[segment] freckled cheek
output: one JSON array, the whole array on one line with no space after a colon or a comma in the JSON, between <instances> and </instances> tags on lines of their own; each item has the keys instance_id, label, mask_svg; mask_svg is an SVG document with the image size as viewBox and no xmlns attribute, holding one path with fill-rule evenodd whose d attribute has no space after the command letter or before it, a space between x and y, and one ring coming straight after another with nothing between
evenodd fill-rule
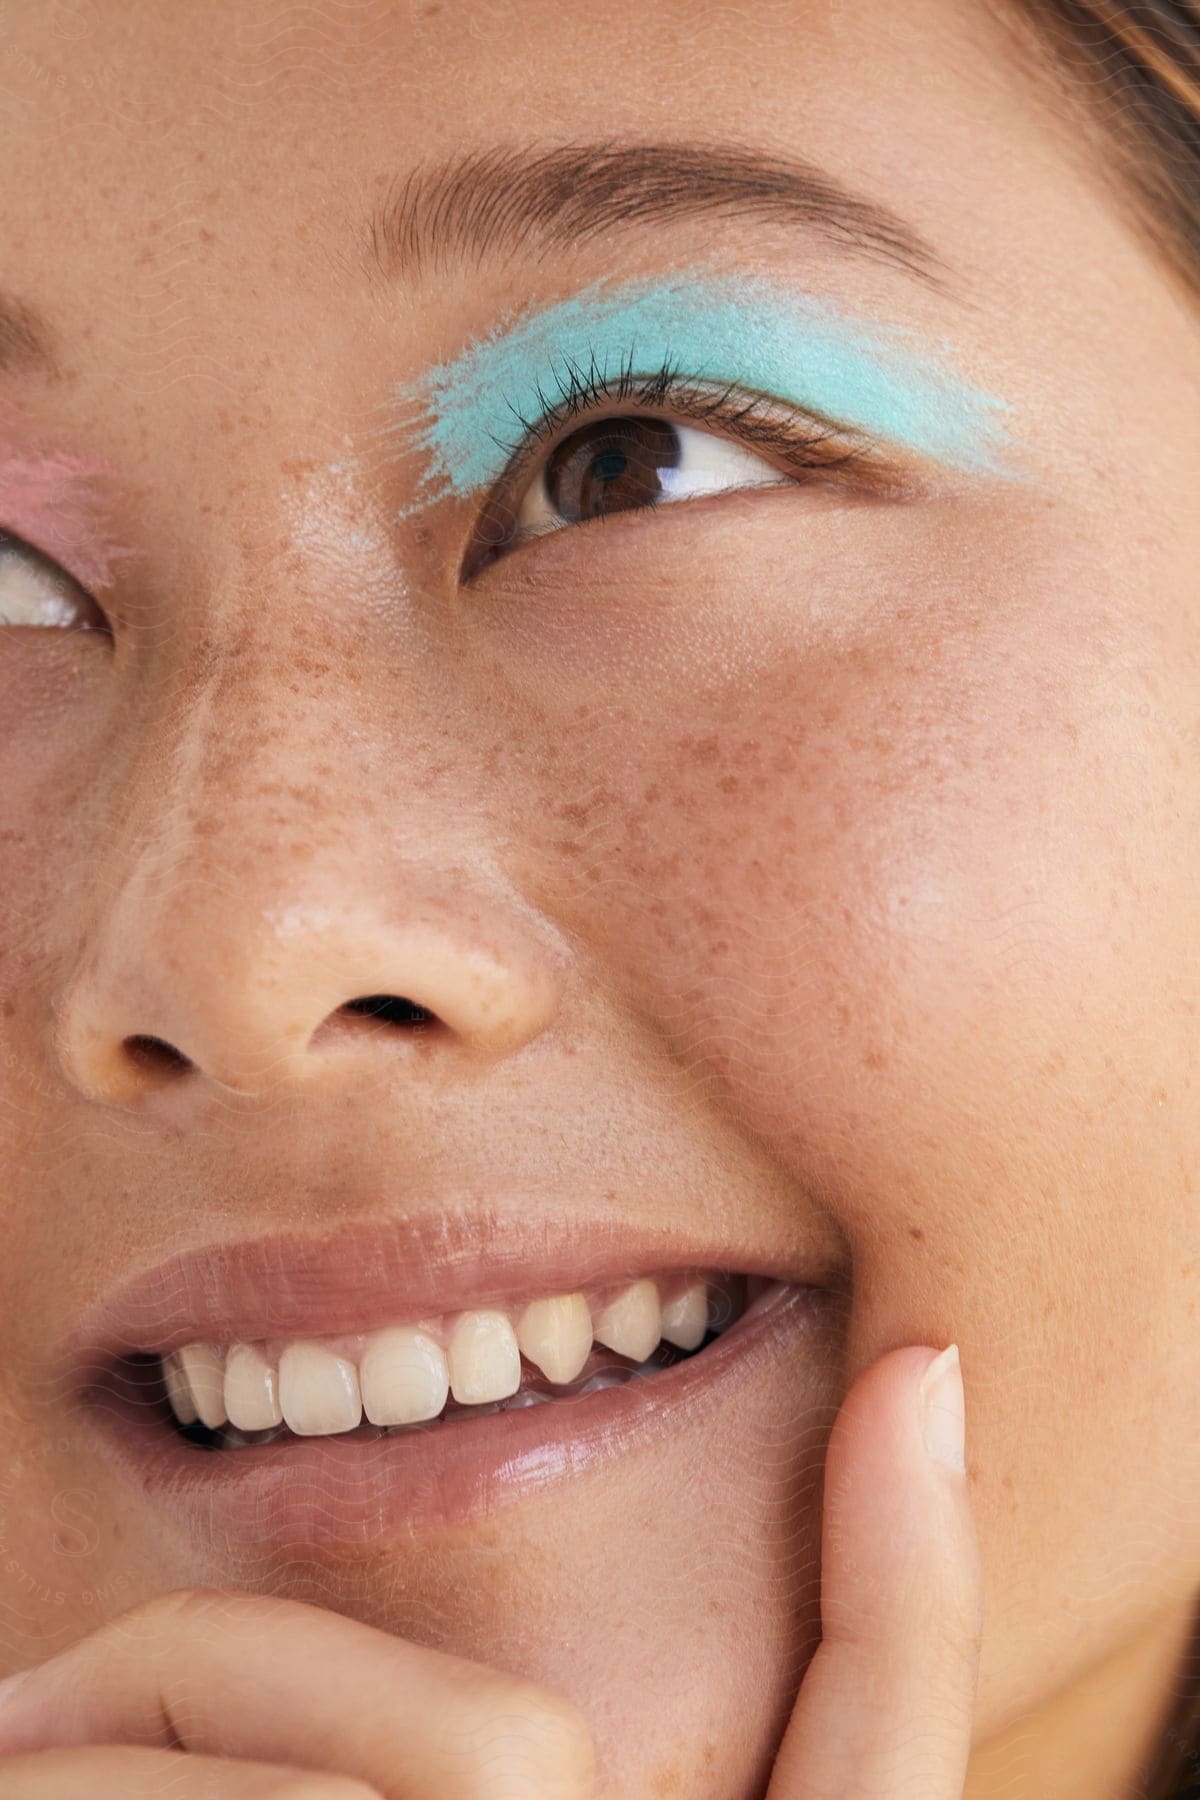
<instances>
[{"instance_id":1,"label":"freckled cheek","mask_svg":"<svg viewBox=\"0 0 1200 1800\"><path fill-rule=\"evenodd\" d=\"M865 1113L909 1135L918 1113L932 1129L978 1081L1002 1078L1006 1058L1022 1058L1023 1009L1037 1003L1039 955L1059 956L1054 945L1005 924L1030 902L1040 836L1029 761L1002 712L983 706L950 726L945 694L880 669L868 687L829 667L824 679L798 678L796 704L759 707L748 693L683 729L679 714L661 722L657 737L631 731L624 745L595 750L589 761L607 775L606 821L594 809L573 821L594 859L606 839L603 913L589 922L604 934L608 954L652 1010L685 1066L712 1069L736 1096L749 1125L771 1136L797 1131L841 1148L859 1130Z\"/></svg>"},{"instance_id":2,"label":"freckled cheek","mask_svg":"<svg viewBox=\"0 0 1200 1800\"><path fill-rule=\"evenodd\" d=\"M1117 687L1080 635L1077 608L1056 601L1066 550L1051 544L1019 584L970 531L926 533L916 515L871 514L868 549L863 519L788 507L778 515L797 535L773 582L763 576L777 532L757 504L752 516L706 520L704 570L668 583L681 516L562 548L563 568L530 558L521 597L530 655L547 658L538 692L550 696L549 869L568 882L580 922L687 1068L717 1073L753 1128L844 1159L923 1140L957 1146L1009 1140L1018 1116L1030 1144L1055 1155L1047 1069L1062 1069L1071 1105L1104 1107L1104 1052L1127 1042L1130 998L1164 1011L1164 969L1154 967L1144 920L1152 879L1135 898L1121 865L1161 873L1164 845L1144 723L1111 715ZM659 583L636 565L652 542ZM757 550L752 583L746 576L747 545Z\"/></svg>"}]
</instances>

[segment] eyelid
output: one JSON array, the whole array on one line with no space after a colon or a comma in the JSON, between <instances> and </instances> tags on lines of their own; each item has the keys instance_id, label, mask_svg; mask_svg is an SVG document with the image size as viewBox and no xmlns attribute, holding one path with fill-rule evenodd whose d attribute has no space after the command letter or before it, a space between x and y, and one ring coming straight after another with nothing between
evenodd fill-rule
<instances>
[{"instance_id":1,"label":"eyelid","mask_svg":"<svg viewBox=\"0 0 1200 1800\"><path fill-rule=\"evenodd\" d=\"M0 454L0 524L12 537L63 570L90 599L117 582L122 564L136 555L134 549L116 540L107 483L115 472L108 463L92 462L62 450L41 454Z\"/></svg>"},{"instance_id":2,"label":"eyelid","mask_svg":"<svg viewBox=\"0 0 1200 1800\"><path fill-rule=\"evenodd\" d=\"M665 367L655 375L635 377L627 370L611 381L596 378L594 361L592 374L579 383L575 366L570 364L572 386L559 402L544 400L544 410L531 422L517 412L523 434L508 446L509 462L487 491L482 509L520 501L523 483L581 419L649 415L715 428L713 435L723 435L776 458L782 471L873 489L880 495L908 496L914 491L911 473L901 457L887 458L867 434L825 419L813 412L731 384L708 384ZM463 578L467 582L482 568L505 553L486 543L482 560L468 552Z\"/></svg>"}]
</instances>

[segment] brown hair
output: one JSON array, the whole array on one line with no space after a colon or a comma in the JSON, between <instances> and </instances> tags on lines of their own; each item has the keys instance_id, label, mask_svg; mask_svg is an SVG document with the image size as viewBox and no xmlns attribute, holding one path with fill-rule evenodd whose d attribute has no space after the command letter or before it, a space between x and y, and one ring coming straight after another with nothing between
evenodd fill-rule
<instances>
[{"instance_id":1,"label":"brown hair","mask_svg":"<svg viewBox=\"0 0 1200 1800\"><path fill-rule=\"evenodd\" d=\"M1114 195L1135 230L1196 301L1200 301L1200 0L991 0L994 15L1024 38L1024 65L1053 84L1056 96L1089 134L1102 167L1112 172ZM1200 1795L1200 1602L1193 1631L1153 1766L1147 1772L1146 1800L1183 1800Z\"/></svg>"},{"instance_id":2,"label":"brown hair","mask_svg":"<svg viewBox=\"0 0 1200 1800\"><path fill-rule=\"evenodd\" d=\"M1052 80L1058 96L1097 138L1103 165L1113 174L1115 195L1132 224L1196 300L1200 300L1200 0L1004 0L991 9L1025 36L1031 53L1022 58L1031 70Z\"/></svg>"}]
</instances>

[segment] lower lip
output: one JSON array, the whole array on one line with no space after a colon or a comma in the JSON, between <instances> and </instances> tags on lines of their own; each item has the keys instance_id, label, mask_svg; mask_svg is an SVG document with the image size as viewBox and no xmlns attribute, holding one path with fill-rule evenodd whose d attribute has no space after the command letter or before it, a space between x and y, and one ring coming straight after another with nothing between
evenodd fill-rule
<instances>
[{"instance_id":1,"label":"lower lip","mask_svg":"<svg viewBox=\"0 0 1200 1800\"><path fill-rule=\"evenodd\" d=\"M829 1295L824 1289L779 1283L764 1291L735 1323L701 1352L664 1370L589 1394L371 1440L330 1437L301 1438L289 1443L209 1450L187 1441L167 1421L165 1410L106 1405L102 1417L119 1466L132 1480L196 1534L263 1547L272 1543L319 1549L376 1549L390 1536L412 1537L477 1523L499 1510L597 1474L620 1459L650 1450L695 1425L710 1411L734 1401L741 1384L784 1377L800 1340L825 1336Z\"/></svg>"}]
</instances>

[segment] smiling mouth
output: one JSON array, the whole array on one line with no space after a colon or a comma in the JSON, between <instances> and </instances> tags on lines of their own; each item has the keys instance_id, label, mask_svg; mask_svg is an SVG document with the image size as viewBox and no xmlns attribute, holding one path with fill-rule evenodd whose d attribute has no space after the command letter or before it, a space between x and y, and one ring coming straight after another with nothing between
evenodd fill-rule
<instances>
[{"instance_id":1,"label":"smiling mouth","mask_svg":"<svg viewBox=\"0 0 1200 1800\"><path fill-rule=\"evenodd\" d=\"M342 1558L474 1526L510 1507L583 1492L623 1467L702 1445L710 1431L734 1432L778 1395L784 1416L827 1410L836 1374L842 1315L836 1268L815 1231L780 1245L755 1244L743 1262L723 1232L698 1233L686 1248L679 1232L595 1207L544 1216L504 1194L488 1208L433 1207L404 1215L357 1219L323 1235L281 1234L183 1247L102 1295L80 1314L58 1353L65 1384L97 1447L135 1503L157 1506L165 1528L261 1557L284 1545L292 1552Z\"/></svg>"},{"instance_id":2,"label":"smiling mouth","mask_svg":"<svg viewBox=\"0 0 1200 1800\"><path fill-rule=\"evenodd\" d=\"M123 1356L111 1367L103 1384L125 1406L155 1413L179 1437L210 1451L269 1445L284 1447L312 1437L368 1440L427 1432L471 1419L570 1400L640 1381L701 1355L761 1297L785 1283L721 1270L671 1271L592 1289L540 1296L523 1303L458 1310L357 1334L265 1338L225 1345L194 1340L165 1354Z\"/></svg>"}]
</instances>

